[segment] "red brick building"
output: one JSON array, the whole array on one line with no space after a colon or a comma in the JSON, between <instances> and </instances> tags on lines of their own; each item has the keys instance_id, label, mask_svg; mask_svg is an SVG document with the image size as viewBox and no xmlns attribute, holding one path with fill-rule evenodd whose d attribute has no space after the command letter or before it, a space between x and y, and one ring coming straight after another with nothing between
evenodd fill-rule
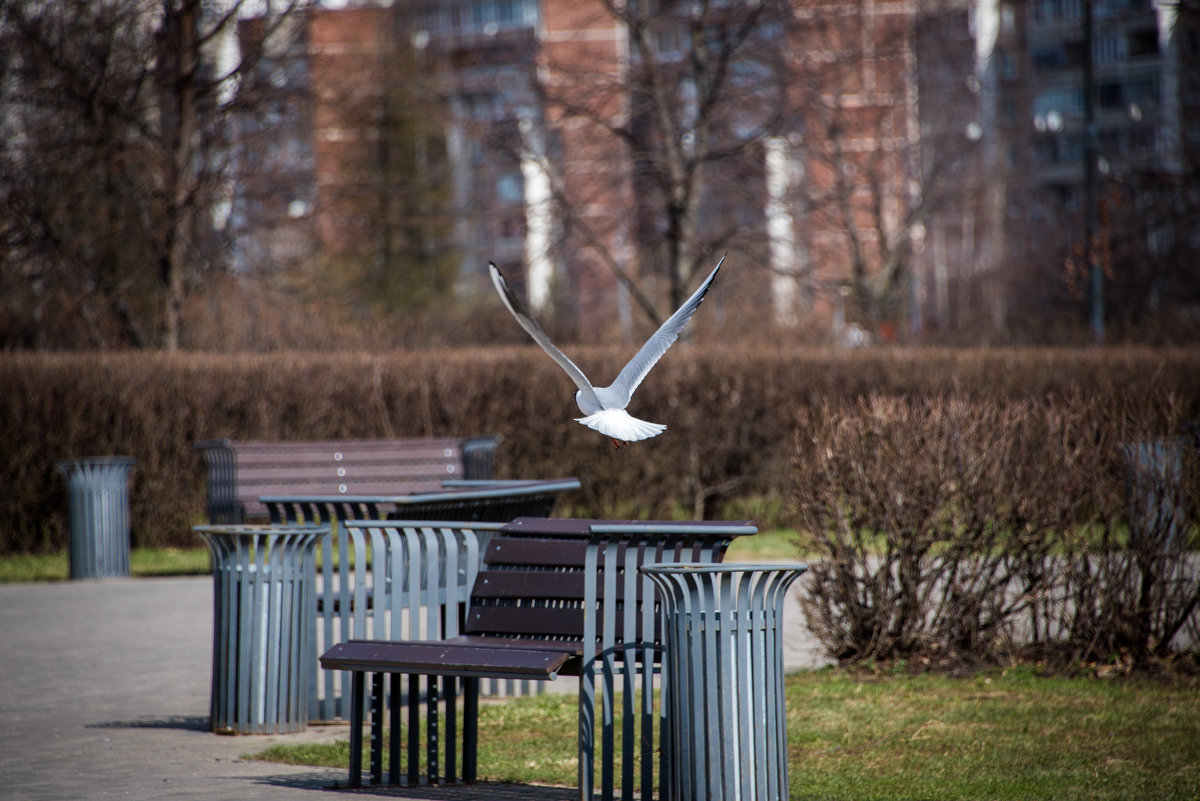
<instances>
[{"instance_id":1,"label":"red brick building","mask_svg":"<svg viewBox=\"0 0 1200 801\"><path fill-rule=\"evenodd\" d=\"M1046 193L1068 207L1080 196L1076 96L1064 80L1079 75L1068 25L1047 16L1071 15L1080 3L1012 0L888 0L709 4L702 20L677 12L620 19L645 7L584 0L414 0L313 11L308 29L318 236L328 254L362 250L387 254L413 251L410 260L442 259L458 292L486 291L481 265L495 259L545 315L555 312L589 335L634 338L649 323L639 304L665 314L703 266L729 251L732 280L722 290L724 321L745 326L783 325L838 338L911 336L1014 326L1014 238L1032 242L1014 226L1013 210L1044 208ZM1151 90L1158 102L1137 105L1141 119L1102 129L1106 151L1137 150L1141 170L1168 141L1182 141L1195 111L1189 26L1147 29L1145 13L1115 2L1098 34L1139 49L1126 81L1116 67L1100 67L1098 97L1101 123ZM403 148L389 144L400 106L409 109ZM714 75L728 82L720 96L704 94ZM724 58L714 71L702 59Z\"/></svg>"}]
</instances>

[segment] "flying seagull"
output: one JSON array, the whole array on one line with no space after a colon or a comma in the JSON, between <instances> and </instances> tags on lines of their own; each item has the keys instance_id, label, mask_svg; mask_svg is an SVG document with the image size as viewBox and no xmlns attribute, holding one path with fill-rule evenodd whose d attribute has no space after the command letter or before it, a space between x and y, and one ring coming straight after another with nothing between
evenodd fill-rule
<instances>
[{"instance_id":1,"label":"flying seagull","mask_svg":"<svg viewBox=\"0 0 1200 801\"><path fill-rule=\"evenodd\" d=\"M634 392L651 369L667 351L699 307L724 261L723 258L689 299L654 333L621 371L615 381L607 387L595 387L578 367L552 343L540 326L531 318L494 263L488 263L491 279L505 305L525 331L559 364L579 388L574 397L585 417L575 419L582 424L609 437L615 447L656 436L666 429L665 425L644 421L633 417L625 411Z\"/></svg>"}]
</instances>

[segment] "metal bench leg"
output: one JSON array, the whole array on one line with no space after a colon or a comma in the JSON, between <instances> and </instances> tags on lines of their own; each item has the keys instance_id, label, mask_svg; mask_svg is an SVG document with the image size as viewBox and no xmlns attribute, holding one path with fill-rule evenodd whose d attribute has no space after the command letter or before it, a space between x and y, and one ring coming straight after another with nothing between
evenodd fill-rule
<instances>
[{"instance_id":1,"label":"metal bench leg","mask_svg":"<svg viewBox=\"0 0 1200 801\"><path fill-rule=\"evenodd\" d=\"M388 783L393 786L400 784L401 757L401 748L403 695L402 686L402 674L392 673L390 684L391 692L389 706L390 719Z\"/></svg>"},{"instance_id":2,"label":"metal bench leg","mask_svg":"<svg viewBox=\"0 0 1200 801\"><path fill-rule=\"evenodd\" d=\"M371 784L376 785L382 784L383 729L384 709L384 673L372 673L372 680L370 712L371 723L370 746L370 768Z\"/></svg>"},{"instance_id":3,"label":"metal bench leg","mask_svg":"<svg viewBox=\"0 0 1200 801\"><path fill-rule=\"evenodd\" d=\"M464 678L464 713L463 736L463 774L465 783L472 784L476 782L478 724L478 709L479 679L474 677Z\"/></svg>"},{"instance_id":4,"label":"metal bench leg","mask_svg":"<svg viewBox=\"0 0 1200 801\"><path fill-rule=\"evenodd\" d=\"M409 675L408 692L409 729L408 734L408 782L411 787L419 784L419 750L420 706L419 675Z\"/></svg>"},{"instance_id":5,"label":"metal bench leg","mask_svg":"<svg viewBox=\"0 0 1200 801\"><path fill-rule=\"evenodd\" d=\"M361 671L354 671L352 675L350 749L349 782L350 787L362 787L362 755L363 739L362 735L365 688L365 674Z\"/></svg>"},{"instance_id":6,"label":"metal bench leg","mask_svg":"<svg viewBox=\"0 0 1200 801\"><path fill-rule=\"evenodd\" d=\"M427 711L426 719L427 775L430 784L439 784L439 749L438 678L434 676L426 676Z\"/></svg>"},{"instance_id":7,"label":"metal bench leg","mask_svg":"<svg viewBox=\"0 0 1200 801\"><path fill-rule=\"evenodd\" d=\"M447 784L452 784L457 781L456 770L457 726L457 677L449 676L443 679L443 694L446 700L445 743L445 776Z\"/></svg>"}]
</instances>

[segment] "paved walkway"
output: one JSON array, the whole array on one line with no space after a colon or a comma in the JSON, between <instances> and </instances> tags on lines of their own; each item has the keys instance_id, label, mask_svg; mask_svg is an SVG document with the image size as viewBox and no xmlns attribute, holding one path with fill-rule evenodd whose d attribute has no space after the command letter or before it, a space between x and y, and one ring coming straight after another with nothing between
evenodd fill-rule
<instances>
[{"instance_id":1,"label":"paved walkway","mask_svg":"<svg viewBox=\"0 0 1200 801\"><path fill-rule=\"evenodd\" d=\"M211 799L330 799L324 790L345 779L345 769L302 768L242 759L273 744L345 739L349 734L346 725L316 725L302 733L270 736L218 736L208 731L213 606L211 578L123 579L0 586L0 801L70 801L102 799L201 801ZM542 801L572 798L572 792L553 788L481 787L418 790L365 790L360 794L460 801L521 798ZM821 660L792 609L788 612L786 662L790 668L817 664Z\"/></svg>"}]
</instances>

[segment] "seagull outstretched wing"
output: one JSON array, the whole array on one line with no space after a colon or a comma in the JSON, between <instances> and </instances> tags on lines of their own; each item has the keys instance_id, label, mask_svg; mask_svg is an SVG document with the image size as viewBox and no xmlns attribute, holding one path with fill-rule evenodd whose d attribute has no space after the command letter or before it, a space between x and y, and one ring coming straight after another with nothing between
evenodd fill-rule
<instances>
[{"instance_id":1,"label":"seagull outstretched wing","mask_svg":"<svg viewBox=\"0 0 1200 801\"><path fill-rule=\"evenodd\" d=\"M621 371L617 378L609 388L612 392L620 394L627 403L636 389L648 373L674 343L683 329L697 310L703 301L725 259L724 255L715 268L686 302L668 318L640 349Z\"/></svg>"},{"instance_id":2,"label":"seagull outstretched wing","mask_svg":"<svg viewBox=\"0 0 1200 801\"><path fill-rule=\"evenodd\" d=\"M492 281L505 305L521 326L542 349L561 366L583 394L600 407L600 403L596 396L594 387L580 368L554 345L542 329L529 315L520 301L515 295L494 263L489 263L489 270Z\"/></svg>"}]
</instances>

